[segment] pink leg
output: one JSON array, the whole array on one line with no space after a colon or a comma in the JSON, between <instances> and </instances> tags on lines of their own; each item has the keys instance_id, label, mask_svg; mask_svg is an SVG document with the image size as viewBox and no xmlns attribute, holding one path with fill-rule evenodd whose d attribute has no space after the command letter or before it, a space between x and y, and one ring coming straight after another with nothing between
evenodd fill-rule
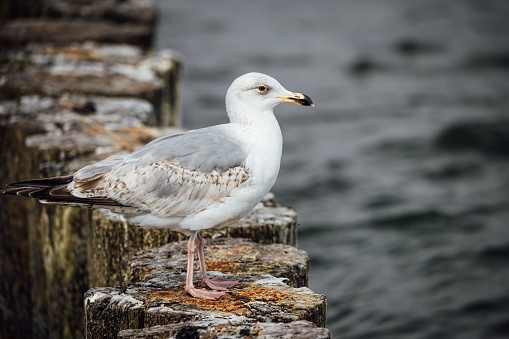
<instances>
[{"instance_id":1,"label":"pink leg","mask_svg":"<svg viewBox=\"0 0 509 339\"><path fill-rule=\"evenodd\" d=\"M187 245L188 257L187 273L186 278L185 290L194 297L212 300L217 299L226 293L223 292L210 291L203 289L198 289L194 287L193 280L194 253L196 249L196 240L199 235L198 230L191 235Z\"/></svg>"},{"instance_id":2,"label":"pink leg","mask_svg":"<svg viewBox=\"0 0 509 339\"><path fill-rule=\"evenodd\" d=\"M198 233L195 240L195 243L198 250L198 255L200 266L200 274L203 282L212 289L219 290L226 290L231 287L236 285L240 282L235 281L231 281L224 278L218 276L212 279L209 278L206 270L206 266L204 257L203 246L203 239L199 233Z\"/></svg>"}]
</instances>

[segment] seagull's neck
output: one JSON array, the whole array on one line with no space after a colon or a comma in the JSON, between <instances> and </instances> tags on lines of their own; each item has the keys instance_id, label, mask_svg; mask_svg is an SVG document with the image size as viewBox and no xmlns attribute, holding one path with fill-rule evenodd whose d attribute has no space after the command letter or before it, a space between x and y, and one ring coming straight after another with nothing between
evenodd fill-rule
<instances>
[{"instance_id":1,"label":"seagull's neck","mask_svg":"<svg viewBox=\"0 0 509 339\"><path fill-rule=\"evenodd\" d=\"M265 140L272 140L278 143L282 142L281 130L277 120L273 114L272 110L268 111L259 111L252 114L233 115L229 115L231 124L236 126L248 133L258 137L263 140L256 140L257 144Z\"/></svg>"},{"instance_id":2,"label":"seagull's neck","mask_svg":"<svg viewBox=\"0 0 509 339\"><path fill-rule=\"evenodd\" d=\"M271 110L269 111L258 111L251 114L233 115L230 117L232 125L236 126L235 130L242 135L243 142L250 145L251 154L246 163L247 167L252 169L256 167L257 179L267 187L267 192L275 182L280 165L283 143L281 130L277 120ZM232 119L232 117L240 117L240 119ZM256 117L251 120L250 117Z\"/></svg>"},{"instance_id":3,"label":"seagull's neck","mask_svg":"<svg viewBox=\"0 0 509 339\"><path fill-rule=\"evenodd\" d=\"M263 110L258 110L254 109L248 105L241 105L237 104L234 109L228 105L226 108L228 117L231 123L247 127L248 128L255 128L265 126L269 124L277 124L272 108L268 108Z\"/></svg>"},{"instance_id":4,"label":"seagull's neck","mask_svg":"<svg viewBox=\"0 0 509 339\"><path fill-rule=\"evenodd\" d=\"M282 135L280 127L271 107L263 110L255 109L250 105L244 105L236 102L235 109L227 104L227 110L228 116L232 125L236 126L239 131L243 131L242 133L251 145L262 153L267 152L266 156L270 158L280 158L282 151Z\"/></svg>"}]
</instances>

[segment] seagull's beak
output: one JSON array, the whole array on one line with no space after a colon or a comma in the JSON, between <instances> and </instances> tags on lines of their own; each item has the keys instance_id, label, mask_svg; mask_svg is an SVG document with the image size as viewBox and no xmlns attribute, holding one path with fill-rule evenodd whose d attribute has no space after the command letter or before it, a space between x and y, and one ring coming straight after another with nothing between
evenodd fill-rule
<instances>
[{"instance_id":1,"label":"seagull's beak","mask_svg":"<svg viewBox=\"0 0 509 339\"><path fill-rule=\"evenodd\" d=\"M306 95L299 93L292 93L292 91L289 95L285 96L277 96L277 98L281 100L283 102L297 104L303 106L313 106L314 108L314 104L310 97Z\"/></svg>"}]
</instances>

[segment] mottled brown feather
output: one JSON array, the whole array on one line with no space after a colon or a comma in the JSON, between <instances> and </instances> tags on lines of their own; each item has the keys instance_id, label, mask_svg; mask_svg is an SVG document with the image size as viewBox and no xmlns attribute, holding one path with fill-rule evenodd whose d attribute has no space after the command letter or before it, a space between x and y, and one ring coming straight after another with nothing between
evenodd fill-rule
<instances>
[{"instance_id":1,"label":"mottled brown feather","mask_svg":"<svg viewBox=\"0 0 509 339\"><path fill-rule=\"evenodd\" d=\"M74 188L79 191L83 192L87 191L91 191L97 187L101 182L103 180L106 173L100 173L93 176L82 179L76 179L74 182Z\"/></svg>"}]
</instances>

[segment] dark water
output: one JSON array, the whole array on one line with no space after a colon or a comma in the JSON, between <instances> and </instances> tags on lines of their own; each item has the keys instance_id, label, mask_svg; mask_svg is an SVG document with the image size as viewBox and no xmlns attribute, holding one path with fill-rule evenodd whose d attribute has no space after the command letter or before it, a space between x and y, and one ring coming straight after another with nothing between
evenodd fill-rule
<instances>
[{"instance_id":1,"label":"dark water","mask_svg":"<svg viewBox=\"0 0 509 339\"><path fill-rule=\"evenodd\" d=\"M414 1L410 0L316 1L189 1L173 2L160 0L161 15L156 46L176 49L183 55L183 106L185 127L194 128L225 122L224 95L233 78L249 71L260 71L274 76L288 89L308 94L317 104L313 110L290 105L278 108L277 114L284 133L285 147L280 175L274 190L281 202L296 207L300 220L300 245L311 257L310 288L328 296L328 325L336 338L509 338L509 1Z\"/></svg>"}]
</instances>

